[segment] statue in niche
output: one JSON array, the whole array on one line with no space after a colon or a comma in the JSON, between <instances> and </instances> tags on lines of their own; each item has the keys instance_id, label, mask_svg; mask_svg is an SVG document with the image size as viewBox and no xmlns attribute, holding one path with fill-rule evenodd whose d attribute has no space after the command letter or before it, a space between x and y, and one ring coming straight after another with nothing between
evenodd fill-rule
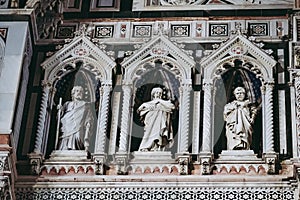
<instances>
[{"instance_id":1,"label":"statue in niche","mask_svg":"<svg viewBox=\"0 0 300 200\"><path fill-rule=\"evenodd\" d=\"M63 106L59 106L58 116L58 120L61 124L60 131L60 137L59 134L59 125L57 131L58 145L57 150L88 150L89 144L89 136L91 135L93 123L94 123L95 117L93 114L90 104L82 100L83 96L83 88L80 86L74 86L71 92L72 100L65 102Z\"/></svg>"},{"instance_id":2,"label":"statue in niche","mask_svg":"<svg viewBox=\"0 0 300 200\"><path fill-rule=\"evenodd\" d=\"M151 92L151 101L143 103L137 110L142 118L143 116L145 125L144 130L144 135L138 151L164 151L166 147L168 148L172 147L173 143L173 132L172 130L170 116L175 106L170 100L163 100L162 98L163 90L158 87L154 87Z\"/></svg>"},{"instance_id":3,"label":"statue in niche","mask_svg":"<svg viewBox=\"0 0 300 200\"><path fill-rule=\"evenodd\" d=\"M249 150L252 141L253 125L257 112L256 108L249 100L245 100L245 96L246 90L242 87L238 87L234 89L234 93L236 100L233 101L225 105L224 110L224 119L226 122L226 126L227 148L229 150Z\"/></svg>"}]
</instances>

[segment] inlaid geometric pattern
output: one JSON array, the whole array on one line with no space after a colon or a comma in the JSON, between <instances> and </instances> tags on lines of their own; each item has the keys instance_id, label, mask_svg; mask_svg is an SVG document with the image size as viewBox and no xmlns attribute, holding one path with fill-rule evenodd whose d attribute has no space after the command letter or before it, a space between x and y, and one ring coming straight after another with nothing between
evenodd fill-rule
<instances>
[{"instance_id":1,"label":"inlaid geometric pattern","mask_svg":"<svg viewBox=\"0 0 300 200\"><path fill-rule=\"evenodd\" d=\"M268 34L268 24L266 23L249 23L249 34L253 36L267 36Z\"/></svg>"},{"instance_id":2,"label":"inlaid geometric pattern","mask_svg":"<svg viewBox=\"0 0 300 200\"><path fill-rule=\"evenodd\" d=\"M210 24L209 27L209 35L212 36L228 36L228 24Z\"/></svg>"},{"instance_id":3,"label":"inlaid geometric pattern","mask_svg":"<svg viewBox=\"0 0 300 200\"><path fill-rule=\"evenodd\" d=\"M133 28L133 37L151 37L152 31L152 26L150 25L134 25Z\"/></svg>"},{"instance_id":4,"label":"inlaid geometric pattern","mask_svg":"<svg viewBox=\"0 0 300 200\"><path fill-rule=\"evenodd\" d=\"M107 26L96 26L95 29L95 37L98 38L109 38L113 37L114 30L114 26L110 25L105 25Z\"/></svg>"},{"instance_id":5,"label":"inlaid geometric pattern","mask_svg":"<svg viewBox=\"0 0 300 200\"><path fill-rule=\"evenodd\" d=\"M58 27L56 37L59 38L63 39L68 38L72 38L74 37L74 33L76 30L76 25L70 25L66 26L60 26Z\"/></svg>"},{"instance_id":6,"label":"inlaid geometric pattern","mask_svg":"<svg viewBox=\"0 0 300 200\"><path fill-rule=\"evenodd\" d=\"M190 25L171 25L171 36L174 37L189 37L190 33Z\"/></svg>"},{"instance_id":7,"label":"inlaid geometric pattern","mask_svg":"<svg viewBox=\"0 0 300 200\"><path fill-rule=\"evenodd\" d=\"M216 200L264 200L295 199L295 192L293 188L275 187L245 187L241 188L237 187L228 187L224 188L218 187L179 187L181 186L173 187L138 187L140 186L129 187L123 186L125 187L107 187L101 188L97 187L91 188L37 188L34 189L30 188L17 188L16 195L16 199L20 200L37 199L87 199L108 200L106 199L115 200L132 200L136 199L141 200L148 200L152 199L163 200Z\"/></svg>"}]
</instances>

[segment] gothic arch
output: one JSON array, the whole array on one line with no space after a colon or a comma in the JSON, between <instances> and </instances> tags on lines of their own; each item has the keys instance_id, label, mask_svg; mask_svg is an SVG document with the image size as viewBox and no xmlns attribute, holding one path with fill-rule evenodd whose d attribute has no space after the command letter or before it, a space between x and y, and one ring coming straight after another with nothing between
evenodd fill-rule
<instances>
[{"instance_id":1,"label":"gothic arch","mask_svg":"<svg viewBox=\"0 0 300 200\"><path fill-rule=\"evenodd\" d=\"M256 75L256 77L260 79L262 83L261 91L262 95L262 110L264 118L263 119L263 153L274 153L273 118L273 95L272 93L274 80L273 79L273 69L276 65L276 61L264 51L243 36L238 34L225 43L221 45L221 47L215 51L201 62L203 77L204 103L203 126L203 139L202 152L208 153L212 152L212 134L213 134L211 122L214 116L213 109L213 99L215 94L214 89L215 80L221 78L221 75L227 71L225 64L233 68L234 68L234 60L241 60L241 68L250 71Z\"/></svg>"},{"instance_id":2,"label":"gothic arch","mask_svg":"<svg viewBox=\"0 0 300 200\"><path fill-rule=\"evenodd\" d=\"M125 70L123 82L123 101L122 103L123 107L121 119L121 131L119 144L120 144L119 152L128 153L128 138L131 132L132 114L131 116L130 110L135 93L137 80L150 70L152 70L156 68L155 62L160 62L162 67L176 77L180 83L180 88L179 103L180 107L179 114L179 119L178 136L178 146L177 153L188 152L189 113L190 105L190 93L192 84L191 75L191 70L195 65L195 61L163 35L159 35L154 38L121 64Z\"/></svg>"},{"instance_id":3,"label":"gothic arch","mask_svg":"<svg viewBox=\"0 0 300 200\"><path fill-rule=\"evenodd\" d=\"M76 37L68 44L67 44L61 49L41 64L45 72L43 83L43 92L39 117L34 152L32 153L45 155L46 150L51 118L51 108L59 102L54 102L54 99L56 91L56 87L60 80L62 80L73 72L80 71L82 77L86 80L88 93L91 94L90 101L95 101L95 93L98 92L100 97L99 100L97 123L97 128L95 142L95 147L94 154L104 152L104 148L107 129L109 106L109 97L112 85L112 70L115 65L114 61L103 52L94 44L90 40L83 32L82 34ZM92 81L97 82L101 82L101 87L96 90L92 86Z\"/></svg>"}]
</instances>

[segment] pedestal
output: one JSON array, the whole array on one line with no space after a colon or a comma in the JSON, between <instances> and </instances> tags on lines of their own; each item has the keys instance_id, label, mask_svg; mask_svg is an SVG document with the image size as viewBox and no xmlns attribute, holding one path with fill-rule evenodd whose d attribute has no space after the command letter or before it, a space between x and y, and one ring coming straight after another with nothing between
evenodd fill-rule
<instances>
[{"instance_id":1,"label":"pedestal","mask_svg":"<svg viewBox=\"0 0 300 200\"><path fill-rule=\"evenodd\" d=\"M247 174L252 175L257 174L261 175L262 174L266 174L268 168L265 162L262 158L258 158L256 154L251 150L223 150L220 155L218 159L214 160L214 164L216 171L215 173L226 174Z\"/></svg>"},{"instance_id":2,"label":"pedestal","mask_svg":"<svg viewBox=\"0 0 300 200\"><path fill-rule=\"evenodd\" d=\"M261 160L257 158L257 154L256 153L255 155L253 150L223 150L219 156L218 161L222 160L227 161L256 161Z\"/></svg>"},{"instance_id":3,"label":"pedestal","mask_svg":"<svg viewBox=\"0 0 300 200\"><path fill-rule=\"evenodd\" d=\"M50 156L49 161L78 161L87 160L88 158L88 152L87 152L83 150L56 150L52 152Z\"/></svg>"},{"instance_id":4,"label":"pedestal","mask_svg":"<svg viewBox=\"0 0 300 200\"><path fill-rule=\"evenodd\" d=\"M152 151L146 152L136 151L131 154L135 157L131 160L131 163L145 163L149 164L154 163L156 164L161 163L173 163L174 161L174 159L172 159L172 156L170 151Z\"/></svg>"},{"instance_id":5,"label":"pedestal","mask_svg":"<svg viewBox=\"0 0 300 200\"><path fill-rule=\"evenodd\" d=\"M179 174L179 167L178 162L174 161L176 160L172 158L172 155L170 151L157 151L143 152L137 151L132 153L133 158L130 162L130 165L132 169L131 173L136 174L150 174L154 173L158 174L160 173L165 174L169 174L174 173Z\"/></svg>"},{"instance_id":6,"label":"pedestal","mask_svg":"<svg viewBox=\"0 0 300 200\"><path fill-rule=\"evenodd\" d=\"M95 168L94 163L89 157L88 152L83 150L57 150L52 152L49 159L45 160L45 161L41 169L43 175L54 175L61 174L59 175L68 174L80 174L90 174L95 172Z\"/></svg>"}]
</instances>

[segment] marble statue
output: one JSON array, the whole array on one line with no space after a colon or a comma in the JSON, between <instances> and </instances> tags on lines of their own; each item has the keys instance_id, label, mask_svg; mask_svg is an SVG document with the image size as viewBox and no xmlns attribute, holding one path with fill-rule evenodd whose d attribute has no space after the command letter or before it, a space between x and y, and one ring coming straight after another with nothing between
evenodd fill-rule
<instances>
[{"instance_id":1,"label":"marble statue","mask_svg":"<svg viewBox=\"0 0 300 200\"><path fill-rule=\"evenodd\" d=\"M58 144L58 150L87 150L89 146L89 136L91 135L94 118L90 104L82 100L83 96L83 88L80 86L74 86L71 92L72 101L68 101L64 104L59 112L62 116L60 120L61 127L60 128L60 134Z\"/></svg>"},{"instance_id":2,"label":"marble statue","mask_svg":"<svg viewBox=\"0 0 300 200\"><path fill-rule=\"evenodd\" d=\"M256 107L251 104L249 100L245 100L245 89L242 87L238 87L234 90L235 100L225 105L224 110L224 119L226 122L226 126L227 148L229 150L250 150L250 146L252 141L253 126L254 120L256 116L257 111Z\"/></svg>"},{"instance_id":3,"label":"marble statue","mask_svg":"<svg viewBox=\"0 0 300 200\"><path fill-rule=\"evenodd\" d=\"M175 106L170 100L163 100L162 97L163 90L158 87L152 89L151 94L151 101L143 103L138 109L140 116L144 117L144 125L145 123L144 131L144 135L138 151L164 151L166 147L169 148L173 145L173 133L171 125L170 115Z\"/></svg>"}]
</instances>

